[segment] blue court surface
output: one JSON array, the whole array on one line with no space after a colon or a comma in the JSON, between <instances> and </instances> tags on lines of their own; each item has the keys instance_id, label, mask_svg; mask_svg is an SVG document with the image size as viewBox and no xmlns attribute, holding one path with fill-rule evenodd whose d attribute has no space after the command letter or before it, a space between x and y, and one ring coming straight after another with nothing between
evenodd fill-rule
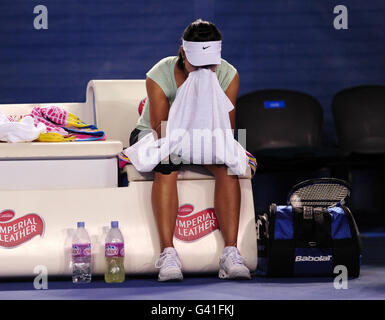
<instances>
[{"instance_id":1,"label":"blue court surface","mask_svg":"<svg viewBox=\"0 0 385 320\"><path fill-rule=\"evenodd\" d=\"M227 281L218 279L215 274L202 276L186 275L183 282L160 283L156 280L156 276L128 278L121 284L106 284L102 277L94 278L91 284L73 285L70 278L50 279L47 290L34 290L32 279L24 280L20 279L11 281L2 278L0 285L0 299L5 300L298 300L385 300L385 234L363 234L363 241L364 250L360 278L350 279L348 283L348 289L334 289L333 278L266 278L255 276L249 281Z\"/></svg>"}]
</instances>

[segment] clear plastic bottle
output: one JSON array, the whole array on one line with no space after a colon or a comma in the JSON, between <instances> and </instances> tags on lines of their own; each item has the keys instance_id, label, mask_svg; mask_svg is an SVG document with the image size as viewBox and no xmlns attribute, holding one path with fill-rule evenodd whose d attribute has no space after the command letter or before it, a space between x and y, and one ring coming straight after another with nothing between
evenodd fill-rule
<instances>
[{"instance_id":1,"label":"clear plastic bottle","mask_svg":"<svg viewBox=\"0 0 385 320\"><path fill-rule=\"evenodd\" d=\"M85 222L77 222L77 228L73 236L72 245L72 277L73 283L87 283L91 282L91 243L90 238L85 228Z\"/></svg>"},{"instance_id":2,"label":"clear plastic bottle","mask_svg":"<svg viewBox=\"0 0 385 320\"><path fill-rule=\"evenodd\" d=\"M124 258L124 241L123 236L120 230L118 225L118 221L111 221L111 228L108 233L106 237L105 246L106 270L105 275L105 282L110 283L120 283L125 281Z\"/></svg>"}]
</instances>

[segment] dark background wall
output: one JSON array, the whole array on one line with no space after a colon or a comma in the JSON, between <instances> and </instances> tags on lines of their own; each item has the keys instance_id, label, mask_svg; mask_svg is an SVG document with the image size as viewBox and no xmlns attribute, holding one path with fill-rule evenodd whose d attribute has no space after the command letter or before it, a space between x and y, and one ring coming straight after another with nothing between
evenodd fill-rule
<instances>
[{"instance_id":1,"label":"dark background wall","mask_svg":"<svg viewBox=\"0 0 385 320\"><path fill-rule=\"evenodd\" d=\"M239 71L241 79L240 95L262 88L284 88L304 91L316 97L322 104L325 116L323 144L330 146L335 145L335 134L330 105L332 97L337 91L347 87L364 84L385 84L385 0L313 0L192 0L188 1L172 0L107 0L0 0L0 103L84 101L87 82L92 79L127 79L144 78L147 70L163 57L176 54L184 27L197 18L212 20L220 29L224 36L223 57L232 63ZM335 30L333 26L334 15L333 8L340 3L348 8L348 30ZM48 30L34 30L34 7L40 4L48 7Z\"/></svg>"},{"instance_id":2,"label":"dark background wall","mask_svg":"<svg viewBox=\"0 0 385 320\"><path fill-rule=\"evenodd\" d=\"M331 98L336 91L349 86L374 83L385 84L385 2L381 0L319 0L315 1L297 0L193 0L189 1L171 0L145 0L141 1L119 0L1 0L0 5L0 103L84 101L87 82L92 79L113 79L144 78L147 70L162 57L176 54L184 28L196 18L208 19L216 23L224 35L223 56L238 68L241 79L240 95L261 88L286 88L304 91L315 96L322 103L325 113L324 144L335 144L335 136L330 109ZM348 9L349 30L335 30L333 26L334 17L333 8L339 4L344 4ZM34 17L33 8L40 3L48 7L48 30L35 30L33 26Z\"/></svg>"}]
</instances>

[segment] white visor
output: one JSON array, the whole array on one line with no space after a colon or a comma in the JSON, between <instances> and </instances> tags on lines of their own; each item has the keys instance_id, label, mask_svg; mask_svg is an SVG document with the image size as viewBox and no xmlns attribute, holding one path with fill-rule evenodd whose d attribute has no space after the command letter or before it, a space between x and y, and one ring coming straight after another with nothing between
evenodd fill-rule
<instances>
[{"instance_id":1,"label":"white visor","mask_svg":"<svg viewBox=\"0 0 385 320\"><path fill-rule=\"evenodd\" d=\"M222 41L195 42L187 41L183 40L183 48L187 57L187 58L191 65L195 66L216 65L221 64L221 45Z\"/></svg>"}]
</instances>

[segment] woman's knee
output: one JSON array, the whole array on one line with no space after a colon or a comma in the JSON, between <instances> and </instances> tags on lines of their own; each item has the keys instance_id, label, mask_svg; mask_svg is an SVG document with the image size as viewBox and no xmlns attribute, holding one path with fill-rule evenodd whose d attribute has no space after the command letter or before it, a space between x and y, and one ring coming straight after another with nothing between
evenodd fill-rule
<instances>
[{"instance_id":1,"label":"woman's knee","mask_svg":"<svg viewBox=\"0 0 385 320\"><path fill-rule=\"evenodd\" d=\"M234 180L238 180L238 176L231 174L231 172L226 165L206 165L205 167L214 175L216 179L221 179Z\"/></svg>"},{"instance_id":2,"label":"woman's knee","mask_svg":"<svg viewBox=\"0 0 385 320\"><path fill-rule=\"evenodd\" d=\"M154 182L165 184L172 184L176 183L178 174L177 170L168 174L164 174L160 172L154 172Z\"/></svg>"}]
</instances>

